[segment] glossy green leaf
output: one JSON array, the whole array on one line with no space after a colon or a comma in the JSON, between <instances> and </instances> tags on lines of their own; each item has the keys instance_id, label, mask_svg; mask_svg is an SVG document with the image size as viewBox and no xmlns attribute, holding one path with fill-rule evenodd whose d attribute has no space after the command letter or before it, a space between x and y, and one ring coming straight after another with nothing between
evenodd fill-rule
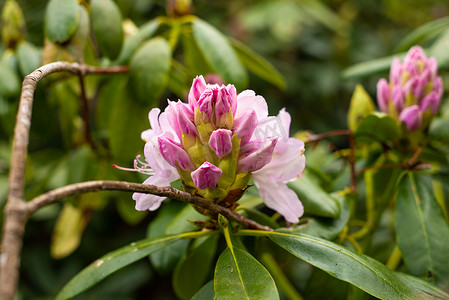
<instances>
[{"instance_id":1,"label":"glossy green leaf","mask_svg":"<svg viewBox=\"0 0 449 300\"><path fill-rule=\"evenodd\" d=\"M402 59L404 58L406 53L400 53L395 55L394 55L359 63L345 69L342 73L342 77L345 79L351 79L360 78L388 71L392 62L395 57Z\"/></svg>"},{"instance_id":2,"label":"glossy green leaf","mask_svg":"<svg viewBox=\"0 0 449 300\"><path fill-rule=\"evenodd\" d=\"M355 131L358 125L363 118L368 114L375 110L375 106L371 97L362 86L363 85L357 84L351 98L347 119L348 126L351 130Z\"/></svg>"},{"instance_id":3,"label":"glossy green leaf","mask_svg":"<svg viewBox=\"0 0 449 300\"><path fill-rule=\"evenodd\" d=\"M303 234L299 235L277 232L267 232L266 235L277 244L295 256L319 268L333 276L349 283L372 295L381 299L391 300L400 299L404 300L417 299L423 299L428 296L426 291L403 282L395 273L379 262L368 256L354 252L344 247L322 239Z\"/></svg>"},{"instance_id":4,"label":"glossy green leaf","mask_svg":"<svg viewBox=\"0 0 449 300\"><path fill-rule=\"evenodd\" d=\"M413 286L427 294L433 299L449 299L449 294L437 288L437 287L430 283L424 280L422 280L414 276L408 274L400 273L395 273L401 280L409 286Z\"/></svg>"},{"instance_id":5,"label":"glossy green leaf","mask_svg":"<svg viewBox=\"0 0 449 300\"><path fill-rule=\"evenodd\" d=\"M249 219L253 220L262 225L268 226L269 227L275 229L281 227L277 224L275 220L271 218L267 215L257 210L252 208L248 208L244 206L239 205L239 209L241 209L245 212L243 214L249 218Z\"/></svg>"},{"instance_id":6,"label":"glossy green leaf","mask_svg":"<svg viewBox=\"0 0 449 300\"><path fill-rule=\"evenodd\" d=\"M395 216L395 226L397 241L407 267L413 275L424 277L435 280L435 282L444 286L449 283L449 259L447 259L449 251L449 239L441 238L449 236L449 227L446 222L444 215L433 193L431 180L428 176L408 172L400 181L396 197Z\"/></svg>"},{"instance_id":7,"label":"glossy green leaf","mask_svg":"<svg viewBox=\"0 0 449 300\"><path fill-rule=\"evenodd\" d=\"M112 115L116 109L117 105L115 103L120 101L119 98L123 97L124 92L127 84L128 78L128 74L117 74L107 78L107 81L103 82L100 90L97 96L97 107L95 111L95 116L94 120L97 126L102 129L107 128L111 125L114 125L110 121Z\"/></svg>"},{"instance_id":8,"label":"glossy green leaf","mask_svg":"<svg viewBox=\"0 0 449 300\"><path fill-rule=\"evenodd\" d=\"M214 283L215 291L217 299L280 299L273 279L267 270L253 257L247 252L241 249L230 246L219 257L215 270Z\"/></svg>"},{"instance_id":9,"label":"glossy green leaf","mask_svg":"<svg viewBox=\"0 0 449 300\"><path fill-rule=\"evenodd\" d=\"M245 44L235 39L230 39L231 44L236 52L240 60L245 66L246 68L259 77L271 83L276 86L280 89L285 91L286 85L285 79L282 75L271 63L255 52Z\"/></svg>"},{"instance_id":10,"label":"glossy green leaf","mask_svg":"<svg viewBox=\"0 0 449 300\"><path fill-rule=\"evenodd\" d=\"M92 27L99 47L102 53L111 59L115 59L120 53L122 47L123 39L122 17L119 9L113 0L91 0L91 9Z\"/></svg>"},{"instance_id":11,"label":"glossy green leaf","mask_svg":"<svg viewBox=\"0 0 449 300\"><path fill-rule=\"evenodd\" d=\"M41 52L33 45L27 41L23 41L18 45L17 50L17 56L19 65L19 69L22 76L25 76L31 73L41 65Z\"/></svg>"},{"instance_id":12,"label":"glossy green leaf","mask_svg":"<svg viewBox=\"0 0 449 300\"><path fill-rule=\"evenodd\" d=\"M20 82L17 73L5 62L0 62L0 96L13 96L17 94L18 94L20 87Z\"/></svg>"},{"instance_id":13,"label":"glossy green leaf","mask_svg":"<svg viewBox=\"0 0 449 300\"><path fill-rule=\"evenodd\" d=\"M160 21L159 17L149 21L140 27L137 33L125 40L119 56L116 61L116 64L119 65L127 64L134 53L139 46L146 40L152 37L160 25Z\"/></svg>"},{"instance_id":14,"label":"glossy green leaf","mask_svg":"<svg viewBox=\"0 0 449 300\"><path fill-rule=\"evenodd\" d=\"M79 19L79 6L77 0L50 0L47 6L45 17L45 36L51 41L57 43L62 43L70 39L70 38L78 27Z\"/></svg>"},{"instance_id":15,"label":"glossy green leaf","mask_svg":"<svg viewBox=\"0 0 449 300\"><path fill-rule=\"evenodd\" d=\"M383 113L377 112L371 113L361 120L355 132L355 136L358 141L365 142L369 142L373 140L379 142L385 142L394 140L398 138L400 133L400 130L396 122L389 116Z\"/></svg>"},{"instance_id":16,"label":"glossy green leaf","mask_svg":"<svg viewBox=\"0 0 449 300\"><path fill-rule=\"evenodd\" d=\"M77 61L85 61L85 63L92 63L85 60L84 57L86 45L92 43L89 37L91 26L89 16L87 10L84 6L80 6L80 13L79 24L75 32L72 36L69 41L65 46L69 54Z\"/></svg>"},{"instance_id":17,"label":"glossy green leaf","mask_svg":"<svg viewBox=\"0 0 449 300\"><path fill-rule=\"evenodd\" d=\"M306 171L301 178L294 181L287 183L288 187L297 193L299 198L303 204L305 212L315 215L333 218L337 218L340 214L340 210L338 202L330 195L316 183L315 183Z\"/></svg>"},{"instance_id":18,"label":"glossy green leaf","mask_svg":"<svg viewBox=\"0 0 449 300\"><path fill-rule=\"evenodd\" d=\"M248 85L248 76L242 64L238 58L234 50L228 41L219 31L203 20L196 18L193 22L193 36L198 46L206 60L216 73L221 76L225 82L234 84L238 90L242 90Z\"/></svg>"},{"instance_id":19,"label":"glossy green leaf","mask_svg":"<svg viewBox=\"0 0 449 300\"><path fill-rule=\"evenodd\" d=\"M449 28L449 16L444 18L440 18L424 24L418 27L404 37L400 42L396 48L397 51L408 51L408 49L415 45L417 45L437 36L444 30Z\"/></svg>"},{"instance_id":20,"label":"glossy green leaf","mask_svg":"<svg viewBox=\"0 0 449 300\"><path fill-rule=\"evenodd\" d=\"M212 300L216 299L215 297L214 284L213 280L211 280L202 287L192 298L192 300Z\"/></svg>"},{"instance_id":21,"label":"glossy green leaf","mask_svg":"<svg viewBox=\"0 0 449 300\"><path fill-rule=\"evenodd\" d=\"M56 299L67 299L77 295L91 287L109 275L122 268L144 257L169 245L182 238L192 238L199 237L203 234L199 232L200 233L187 233L169 236L146 239L135 242L111 252L103 256L84 269L68 282L63 288L57 296Z\"/></svg>"},{"instance_id":22,"label":"glossy green leaf","mask_svg":"<svg viewBox=\"0 0 449 300\"><path fill-rule=\"evenodd\" d=\"M172 272L178 262L183 256L187 248L189 240L182 240L165 248L164 251L154 253L149 256L150 262L159 274L164 275ZM160 208L156 217L153 221L148 224L147 237L150 238L164 235L167 227L176 216L182 211L185 206L183 203L175 202L171 201ZM182 231L177 232L173 232L173 234L178 234Z\"/></svg>"},{"instance_id":23,"label":"glossy green leaf","mask_svg":"<svg viewBox=\"0 0 449 300\"><path fill-rule=\"evenodd\" d=\"M174 271L172 280L173 282L173 288L179 299L189 299L197 293L205 282L209 273L216 251L219 234L216 234L211 236L198 239L193 242L192 251L178 263Z\"/></svg>"},{"instance_id":24,"label":"glossy green leaf","mask_svg":"<svg viewBox=\"0 0 449 300\"><path fill-rule=\"evenodd\" d=\"M333 198L337 200L339 204L340 208L340 214L338 218L326 218L318 217L310 219L305 225L299 226L299 232L304 233L325 239L330 240L334 239L342 232L344 228L347 224L351 215L352 208L356 202L355 195L348 193L342 192L337 193L332 193ZM298 229L294 229L296 233Z\"/></svg>"},{"instance_id":25,"label":"glossy green leaf","mask_svg":"<svg viewBox=\"0 0 449 300\"><path fill-rule=\"evenodd\" d=\"M132 58L130 64L131 86L139 102L145 104L148 108L156 106L167 85L169 76L169 72L171 64L171 53L169 45L163 38L157 37L148 41L140 47Z\"/></svg>"}]
</instances>

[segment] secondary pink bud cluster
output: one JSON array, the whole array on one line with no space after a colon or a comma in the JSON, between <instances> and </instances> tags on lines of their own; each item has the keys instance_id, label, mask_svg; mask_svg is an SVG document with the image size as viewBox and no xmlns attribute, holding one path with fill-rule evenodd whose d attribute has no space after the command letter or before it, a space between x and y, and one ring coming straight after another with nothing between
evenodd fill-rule
<instances>
[{"instance_id":1,"label":"secondary pink bud cluster","mask_svg":"<svg viewBox=\"0 0 449 300\"><path fill-rule=\"evenodd\" d=\"M399 59L395 58L391 66L389 82L384 79L380 79L377 85L377 98L380 109L384 112L390 115L395 119L404 122L409 131L417 130L423 126L423 124L427 125L433 115L437 113L443 93L442 79L437 74L437 63L434 57L427 58L421 47L415 46L409 50L402 64Z\"/></svg>"},{"instance_id":2,"label":"secondary pink bud cluster","mask_svg":"<svg viewBox=\"0 0 449 300\"><path fill-rule=\"evenodd\" d=\"M142 139L146 141L144 152L146 162L155 174L143 183L158 185L167 185L180 178L185 190L193 194L198 194L209 200L229 207L240 198L247 187L252 176L261 196L265 201L266 205L282 214L288 222L296 223L303 212L303 207L296 194L287 187L286 183L302 174L305 165L304 144L299 140L288 137L291 116L283 110L275 117L268 117L268 107L263 97L255 95L253 91L247 90L237 95L234 85L211 85L206 83L203 77L199 76L194 80L188 96L188 103L168 101L168 105L162 114L158 108L150 110L149 117L151 129L142 132ZM136 192L133 196L138 210L157 209L165 198Z\"/></svg>"}]
</instances>

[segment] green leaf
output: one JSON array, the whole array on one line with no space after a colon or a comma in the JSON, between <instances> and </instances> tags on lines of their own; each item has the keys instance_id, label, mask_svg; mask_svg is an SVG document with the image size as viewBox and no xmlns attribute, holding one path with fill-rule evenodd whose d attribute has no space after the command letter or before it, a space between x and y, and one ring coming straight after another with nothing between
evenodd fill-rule
<instances>
[{"instance_id":1,"label":"green leaf","mask_svg":"<svg viewBox=\"0 0 449 300\"><path fill-rule=\"evenodd\" d=\"M416 174L409 172L400 181L396 197L395 216L395 226L397 241L407 267L413 275L434 279L438 283L445 287L449 282L449 261L447 258L449 251L449 239L443 238L449 236L449 227L446 222L444 215L432 191L432 184L429 177L421 174Z\"/></svg>"},{"instance_id":2,"label":"green leaf","mask_svg":"<svg viewBox=\"0 0 449 300\"><path fill-rule=\"evenodd\" d=\"M280 227L278 223L274 220L265 214L255 209L239 205L238 208L243 210L245 215L250 219L253 220L262 225L265 225L271 228L275 229Z\"/></svg>"},{"instance_id":3,"label":"green leaf","mask_svg":"<svg viewBox=\"0 0 449 300\"><path fill-rule=\"evenodd\" d=\"M154 253L149 256L150 262L159 274L165 275L171 272L184 254L190 241L184 240L168 246L163 251ZM155 219L149 224L146 236L150 238L164 235L168 225L185 206L184 204L176 201L171 201L163 206L159 211ZM177 232L173 232L173 234L178 234L182 231Z\"/></svg>"},{"instance_id":4,"label":"green leaf","mask_svg":"<svg viewBox=\"0 0 449 300\"><path fill-rule=\"evenodd\" d=\"M245 44L235 39L230 38L230 41L240 60L245 66L246 68L259 77L271 83L279 88L279 89L284 90L286 89L286 84L285 79L282 75L271 63L255 52Z\"/></svg>"},{"instance_id":5,"label":"green leaf","mask_svg":"<svg viewBox=\"0 0 449 300\"><path fill-rule=\"evenodd\" d=\"M14 0L7 0L4 4L1 14L1 32L3 44L10 49L14 49L20 41L24 40L26 33L26 26L24 17L21 9L19 4Z\"/></svg>"},{"instance_id":6,"label":"green leaf","mask_svg":"<svg viewBox=\"0 0 449 300\"><path fill-rule=\"evenodd\" d=\"M343 79L352 79L365 77L369 76L383 72L387 72L390 68L391 63L395 57L402 59L405 57L406 53L401 53L394 55L376 59L356 64L343 70L342 75Z\"/></svg>"},{"instance_id":7,"label":"green leaf","mask_svg":"<svg viewBox=\"0 0 449 300\"><path fill-rule=\"evenodd\" d=\"M309 176L306 171L301 178L294 181L287 183L288 187L297 193L299 198L303 204L305 212L315 215L333 218L338 218L340 214L340 208L338 202L330 195L311 179L310 174Z\"/></svg>"},{"instance_id":8,"label":"green leaf","mask_svg":"<svg viewBox=\"0 0 449 300\"><path fill-rule=\"evenodd\" d=\"M15 95L19 92L20 86L20 82L17 73L5 62L0 62L0 96L6 96L6 97Z\"/></svg>"},{"instance_id":9,"label":"green leaf","mask_svg":"<svg viewBox=\"0 0 449 300\"><path fill-rule=\"evenodd\" d=\"M70 203L65 203L63 208L57 219L52 237L51 247L50 248L52 257L58 259L66 257L78 248L82 235L87 224L87 220L83 217L83 209L74 206Z\"/></svg>"},{"instance_id":10,"label":"green leaf","mask_svg":"<svg viewBox=\"0 0 449 300\"><path fill-rule=\"evenodd\" d=\"M420 44L440 34L444 30L449 28L449 17L444 17L446 18L441 18L424 24L420 26L415 29L410 33L403 38L402 39L396 48L397 51L406 51L413 46Z\"/></svg>"},{"instance_id":11,"label":"green leaf","mask_svg":"<svg viewBox=\"0 0 449 300\"><path fill-rule=\"evenodd\" d=\"M192 300L212 300L216 299L215 297L214 284L213 280L211 280L200 289L192 298Z\"/></svg>"},{"instance_id":12,"label":"green leaf","mask_svg":"<svg viewBox=\"0 0 449 300\"><path fill-rule=\"evenodd\" d=\"M77 0L50 0L47 7L45 17L45 36L51 41L57 43L62 43L70 39L73 34L78 26L79 20L79 11L80 13L78 2Z\"/></svg>"},{"instance_id":13,"label":"green leaf","mask_svg":"<svg viewBox=\"0 0 449 300\"><path fill-rule=\"evenodd\" d=\"M226 38L216 29L203 20L196 18L193 22L193 36L198 46L206 60L216 73L221 76L225 82L234 84L238 90L244 89L248 83L248 76L242 64L239 60L234 50Z\"/></svg>"},{"instance_id":14,"label":"green leaf","mask_svg":"<svg viewBox=\"0 0 449 300\"><path fill-rule=\"evenodd\" d=\"M350 283L370 294L381 299L395 300L396 299L408 300L413 299L422 299L426 297L427 293L414 286L404 283L395 273L379 262L368 256L354 252L344 247L322 239L303 234L297 235L278 232L264 232L271 240L295 256L319 268L333 276L339 279ZM255 231L261 234L261 231Z\"/></svg>"},{"instance_id":15,"label":"green leaf","mask_svg":"<svg viewBox=\"0 0 449 300\"><path fill-rule=\"evenodd\" d=\"M128 224L132 225L136 225L140 223L148 214L148 211L138 211L134 208L135 206L135 202L125 198L126 199L120 198L122 199L117 199L116 203L116 207L118 212L123 220L125 220Z\"/></svg>"},{"instance_id":16,"label":"green leaf","mask_svg":"<svg viewBox=\"0 0 449 300\"><path fill-rule=\"evenodd\" d=\"M401 280L409 286L413 286L436 299L449 299L449 294L439 289L432 284L426 281L420 279L408 274L400 273L395 273Z\"/></svg>"},{"instance_id":17,"label":"green leaf","mask_svg":"<svg viewBox=\"0 0 449 300\"><path fill-rule=\"evenodd\" d=\"M171 53L169 45L163 38L157 37L148 41L142 46L137 51L131 60L130 65L131 86L139 102L144 104L148 107L152 107L156 106L167 85L171 63Z\"/></svg>"},{"instance_id":18,"label":"green leaf","mask_svg":"<svg viewBox=\"0 0 449 300\"><path fill-rule=\"evenodd\" d=\"M41 65L41 52L32 44L26 41L23 41L18 45L17 50L17 56L19 65L19 69L22 76L25 76L31 73Z\"/></svg>"},{"instance_id":19,"label":"green leaf","mask_svg":"<svg viewBox=\"0 0 449 300\"><path fill-rule=\"evenodd\" d=\"M449 140L449 119L439 117L441 118L437 118L433 119L430 125L429 130L429 135L434 138L436 139L440 139Z\"/></svg>"},{"instance_id":20,"label":"green leaf","mask_svg":"<svg viewBox=\"0 0 449 300\"><path fill-rule=\"evenodd\" d=\"M241 249L230 246L219 257L215 270L214 283L215 291L217 299L280 299L273 279L267 270L253 257L247 252Z\"/></svg>"},{"instance_id":21,"label":"green leaf","mask_svg":"<svg viewBox=\"0 0 449 300\"><path fill-rule=\"evenodd\" d=\"M396 122L389 116L383 113L377 112L371 113L361 120L355 132L355 136L358 141L365 142L369 142L373 140L379 142L383 142L392 141L398 138L400 133L400 130Z\"/></svg>"},{"instance_id":22,"label":"green leaf","mask_svg":"<svg viewBox=\"0 0 449 300\"><path fill-rule=\"evenodd\" d=\"M356 86L351 99L347 119L349 129L355 131L358 125L363 118L368 114L375 110L375 106L372 99L361 84L356 85Z\"/></svg>"},{"instance_id":23,"label":"green leaf","mask_svg":"<svg viewBox=\"0 0 449 300\"><path fill-rule=\"evenodd\" d=\"M109 143L111 152L115 159L116 163L120 164L122 163L126 164L131 162L135 158L137 154L141 153L143 148L144 144L140 136L141 132L149 127L147 113L148 109L137 105L124 91L119 98L114 103L109 121Z\"/></svg>"},{"instance_id":24,"label":"green leaf","mask_svg":"<svg viewBox=\"0 0 449 300\"><path fill-rule=\"evenodd\" d=\"M438 66L440 69L445 68L449 66L449 55L447 50L447 46L449 42L449 29L446 29L430 48L427 52L429 56L434 56L438 63Z\"/></svg>"},{"instance_id":25,"label":"green leaf","mask_svg":"<svg viewBox=\"0 0 449 300\"><path fill-rule=\"evenodd\" d=\"M212 72L212 68L206 60L198 46L194 38L191 30L186 29L182 31L182 44L184 53L184 57L186 68L189 73L187 74L192 78L198 75L204 75L208 74Z\"/></svg>"},{"instance_id":26,"label":"green leaf","mask_svg":"<svg viewBox=\"0 0 449 300\"><path fill-rule=\"evenodd\" d=\"M128 64L131 57L139 46L146 40L153 36L156 31L159 27L161 23L159 17L149 21L140 27L138 32L132 36L125 40L119 56L116 61L116 64L119 65Z\"/></svg>"},{"instance_id":27,"label":"green leaf","mask_svg":"<svg viewBox=\"0 0 449 300\"><path fill-rule=\"evenodd\" d=\"M194 242L193 249L189 255L183 258L177 265L173 274L173 288L177 296L181 299L191 299L202 286L206 280L216 252L217 244L219 235L216 234L211 236L195 240Z\"/></svg>"},{"instance_id":28,"label":"green leaf","mask_svg":"<svg viewBox=\"0 0 449 300\"><path fill-rule=\"evenodd\" d=\"M130 244L126 246L113 251L103 256L84 269L68 282L63 288L57 296L56 299L67 299L75 296L88 289L106 277L118 270L144 257L169 245L182 238L195 238L205 234L201 232L194 233L186 233L170 236L145 239Z\"/></svg>"},{"instance_id":29,"label":"green leaf","mask_svg":"<svg viewBox=\"0 0 449 300\"><path fill-rule=\"evenodd\" d=\"M174 60L173 59L172 64L172 65L169 76L168 87L172 92L176 94L180 99L184 98L189 88L187 81L187 69L178 62Z\"/></svg>"},{"instance_id":30,"label":"green leaf","mask_svg":"<svg viewBox=\"0 0 449 300\"><path fill-rule=\"evenodd\" d=\"M111 59L115 59L120 53L123 42L123 36L122 19L121 12L113 0L91 0L91 9L92 27L101 52Z\"/></svg>"},{"instance_id":31,"label":"green leaf","mask_svg":"<svg viewBox=\"0 0 449 300\"><path fill-rule=\"evenodd\" d=\"M299 226L299 232L308 234L329 240L333 240L341 233L348 222L351 215L352 208L355 202L354 195L349 193L342 192L332 194L333 198L339 202L340 209L340 213L339 217L334 219L328 218L315 218L311 219L303 226ZM293 229L293 233L295 233L297 229Z\"/></svg>"}]
</instances>

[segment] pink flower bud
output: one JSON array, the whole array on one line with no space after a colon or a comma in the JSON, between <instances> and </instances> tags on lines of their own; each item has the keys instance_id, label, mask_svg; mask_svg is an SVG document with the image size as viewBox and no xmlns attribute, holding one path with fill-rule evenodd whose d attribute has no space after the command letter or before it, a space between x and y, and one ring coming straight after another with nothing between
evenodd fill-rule
<instances>
[{"instance_id":1,"label":"pink flower bud","mask_svg":"<svg viewBox=\"0 0 449 300\"><path fill-rule=\"evenodd\" d=\"M232 148L232 131L225 129L218 129L214 131L213 131L210 137L209 141L209 145L219 158L222 158L226 156L231 152Z\"/></svg>"},{"instance_id":2,"label":"pink flower bud","mask_svg":"<svg viewBox=\"0 0 449 300\"><path fill-rule=\"evenodd\" d=\"M212 115L213 109L214 99L215 101L217 91L216 89L212 89L208 87L203 92L198 100L197 104L200 112L202 112L206 114L207 118L205 121L204 119L205 123L209 121Z\"/></svg>"},{"instance_id":3,"label":"pink flower bud","mask_svg":"<svg viewBox=\"0 0 449 300\"><path fill-rule=\"evenodd\" d=\"M158 137L159 149L162 156L171 166L176 167L178 166L185 170L189 170L193 169L193 164L190 157L184 149L182 145L169 138L165 137Z\"/></svg>"},{"instance_id":4,"label":"pink flower bud","mask_svg":"<svg viewBox=\"0 0 449 300\"><path fill-rule=\"evenodd\" d=\"M414 105L404 109L401 113L399 117L399 120L405 123L409 131L412 131L420 128L422 124L422 114L420 110L418 105Z\"/></svg>"},{"instance_id":5,"label":"pink flower bud","mask_svg":"<svg viewBox=\"0 0 449 300\"><path fill-rule=\"evenodd\" d=\"M174 130L179 139L182 140L182 133L187 134L194 136L197 136L198 134L197 130L193 122L194 117L193 112L190 107L186 104L180 101L176 102L168 101L169 106L166 111L167 118L171 126Z\"/></svg>"},{"instance_id":6,"label":"pink flower bud","mask_svg":"<svg viewBox=\"0 0 449 300\"><path fill-rule=\"evenodd\" d=\"M264 138L266 139L257 140L249 142L240 148L240 156L238 162L238 173L254 172L262 168L270 162L273 155L273 151L279 138Z\"/></svg>"},{"instance_id":7,"label":"pink flower bud","mask_svg":"<svg viewBox=\"0 0 449 300\"><path fill-rule=\"evenodd\" d=\"M203 77L204 76L197 76L193 81L192 86L189 92L188 99L188 103L192 106L190 107L195 107L201 95L205 89L206 87L206 83Z\"/></svg>"},{"instance_id":8,"label":"pink flower bud","mask_svg":"<svg viewBox=\"0 0 449 300\"><path fill-rule=\"evenodd\" d=\"M222 174L222 170L207 161L206 161L197 169L191 173L191 176L195 185L196 186L201 189L210 188L216 188L218 181Z\"/></svg>"},{"instance_id":9,"label":"pink flower bud","mask_svg":"<svg viewBox=\"0 0 449 300\"><path fill-rule=\"evenodd\" d=\"M377 99L379 107L383 112L388 113L389 109L388 108L388 104L390 96L390 89L387 81L383 78L378 81L377 86Z\"/></svg>"},{"instance_id":10,"label":"pink flower bud","mask_svg":"<svg viewBox=\"0 0 449 300\"><path fill-rule=\"evenodd\" d=\"M257 115L255 111L251 110L252 111L247 111L243 113L238 117L234 120L234 127L236 131L237 136L241 139L241 145L243 145L247 143L251 138L256 127L257 127L258 123Z\"/></svg>"}]
</instances>

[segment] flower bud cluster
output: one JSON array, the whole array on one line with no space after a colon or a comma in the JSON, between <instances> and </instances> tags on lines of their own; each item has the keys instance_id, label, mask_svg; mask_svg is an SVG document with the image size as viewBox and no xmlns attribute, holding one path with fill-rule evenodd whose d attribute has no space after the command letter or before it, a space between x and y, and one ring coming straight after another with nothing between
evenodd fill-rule
<instances>
[{"instance_id":1,"label":"flower bud cluster","mask_svg":"<svg viewBox=\"0 0 449 300\"><path fill-rule=\"evenodd\" d=\"M434 57L427 58L421 47L415 46L409 50L402 64L399 59L395 58L391 66L389 82L385 79L380 79L377 85L377 98L380 109L391 116L396 120L405 124L408 131L413 131L427 127L432 117L437 113L443 93L442 79L437 74L437 63Z\"/></svg>"},{"instance_id":2,"label":"flower bud cluster","mask_svg":"<svg viewBox=\"0 0 449 300\"><path fill-rule=\"evenodd\" d=\"M158 108L150 110L149 117L151 129L142 132L142 139L146 141L144 152L146 162L154 174L143 183L158 185L167 185L180 178L184 189L193 195L199 195L206 199L227 207L232 207L245 191L252 175L261 195L267 205L281 213L290 222L295 223L303 212L303 208L296 194L287 187L285 183L299 176L304 171L304 143L294 138L287 138L290 124L290 115L282 110L277 117L268 117L268 107L263 97L255 95L253 91L247 90L237 95L235 87L231 85L206 84L203 76L195 78L188 96L188 103L168 101L168 105L162 114ZM138 210L157 209L165 198L135 192L133 196Z\"/></svg>"}]
</instances>

